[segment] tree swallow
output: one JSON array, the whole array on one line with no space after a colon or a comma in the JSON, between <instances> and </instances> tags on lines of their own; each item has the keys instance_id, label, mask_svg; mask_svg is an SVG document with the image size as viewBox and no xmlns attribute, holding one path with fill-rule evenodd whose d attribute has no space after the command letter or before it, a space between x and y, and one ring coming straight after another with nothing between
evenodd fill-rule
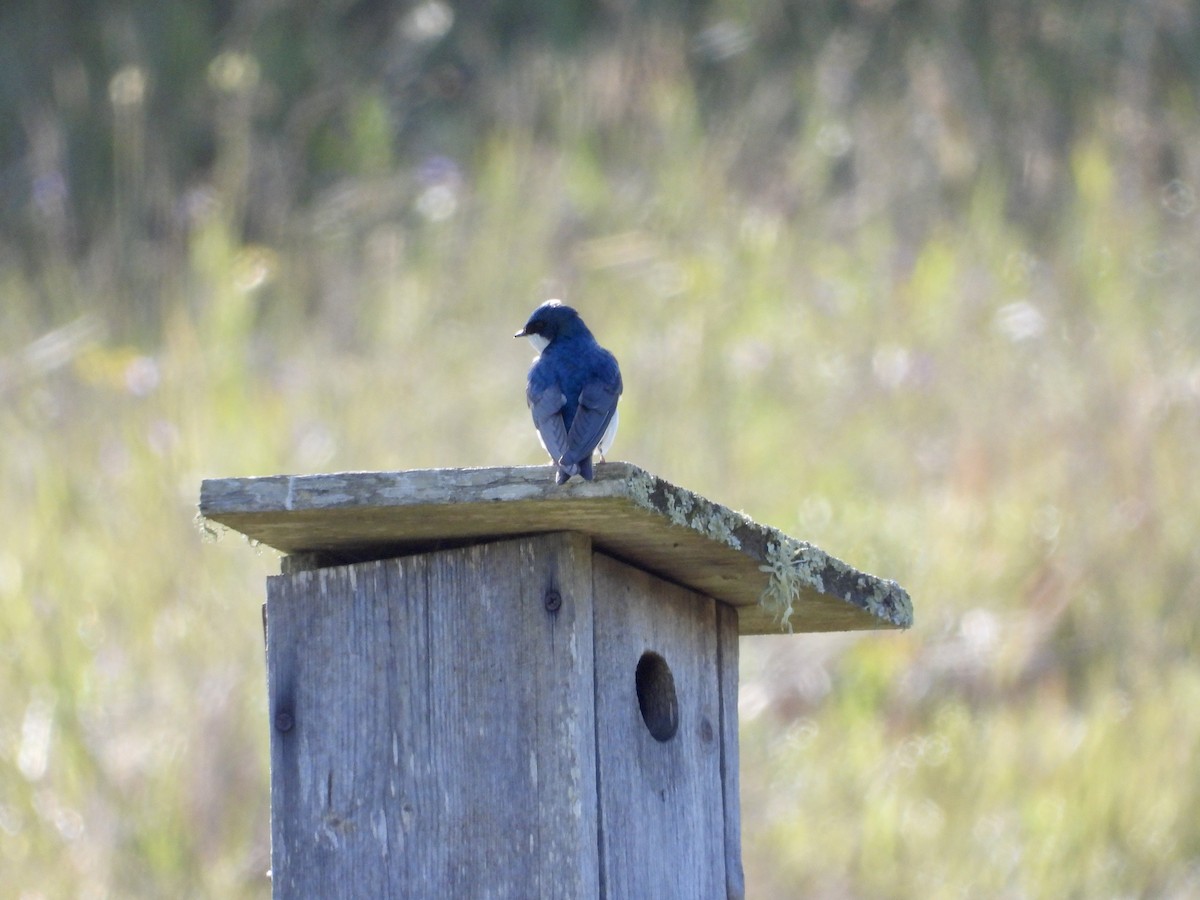
<instances>
[{"instance_id":1,"label":"tree swallow","mask_svg":"<svg viewBox=\"0 0 1200 900\"><path fill-rule=\"evenodd\" d=\"M624 387L615 356L598 344L576 310L556 300L549 300L534 311L523 328L513 336L528 338L539 354L528 373L526 397L541 442L557 468L556 483L561 485L576 473L589 482L593 477L592 454L598 450L602 461L612 444L618 425L617 403Z\"/></svg>"}]
</instances>

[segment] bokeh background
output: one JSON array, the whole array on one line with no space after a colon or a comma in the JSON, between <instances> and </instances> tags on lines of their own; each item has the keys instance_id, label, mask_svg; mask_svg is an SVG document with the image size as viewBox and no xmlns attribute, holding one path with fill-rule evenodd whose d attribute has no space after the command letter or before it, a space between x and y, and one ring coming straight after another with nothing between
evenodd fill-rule
<instances>
[{"instance_id":1,"label":"bokeh background","mask_svg":"<svg viewBox=\"0 0 1200 900\"><path fill-rule=\"evenodd\" d=\"M510 335L550 295L571 300L621 361L627 387L616 454L907 587L916 601L911 632L745 639L741 686L744 856L751 897L1190 897L1200 895L1200 543L1200 8L1186 0L881 0L794 2L230 0L4 0L0 20L0 861L6 897L269 897L268 741L259 603L276 554L203 529L194 517L200 479L215 476L543 462L521 395L530 349Z\"/></svg>"}]
</instances>

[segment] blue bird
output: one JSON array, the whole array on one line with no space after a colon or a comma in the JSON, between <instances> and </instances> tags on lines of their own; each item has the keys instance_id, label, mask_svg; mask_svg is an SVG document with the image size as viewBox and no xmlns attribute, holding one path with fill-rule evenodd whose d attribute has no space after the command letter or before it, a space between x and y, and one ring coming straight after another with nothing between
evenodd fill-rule
<instances>
[{"instance_id":1,"label":"blue bird","mask_svg":"<svg viewBox=\"0 0 1200 900\"><path fill-rule=\"evenodd\" d=\"M575 309L553 299L536 308L525 325L514 337L527 337L539 353L529 371L526 398L541 442L557 468L556 483L563 484L576 473L589 482L593 477L592 454L598 450L602 461L612 444L618 425L617 405L623 386L617 361L611 353L600 346Z\"/></svg>"}]
</instances>

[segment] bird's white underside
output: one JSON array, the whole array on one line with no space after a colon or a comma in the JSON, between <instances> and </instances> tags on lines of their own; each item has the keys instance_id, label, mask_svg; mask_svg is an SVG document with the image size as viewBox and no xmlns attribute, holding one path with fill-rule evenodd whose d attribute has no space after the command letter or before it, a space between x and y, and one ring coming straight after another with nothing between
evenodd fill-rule
<instances>
[{"instance_id":1,"label":"bird's white underside","mask_svg":"<svg viewBox=\"0 0 1200 900\"><path fill-rule=\"evenodd\" d=\"M606 429L597 446L597 450L603 459L612 445L616 435L619 421L619 411L614 411L613 415Z\"/></svg>"}]
</instances>

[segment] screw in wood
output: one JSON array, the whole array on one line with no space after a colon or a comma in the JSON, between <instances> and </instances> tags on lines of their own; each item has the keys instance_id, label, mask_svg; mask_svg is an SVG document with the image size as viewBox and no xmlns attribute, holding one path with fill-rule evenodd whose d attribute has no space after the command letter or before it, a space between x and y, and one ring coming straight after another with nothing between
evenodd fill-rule
<instances>
[{"instance_id":1,"label":"screw in wood","mask_svg":"<svg viewBox=\"0 0 1200 900\"><path fill-rule=\"evenodd\" d=\"M557 590L551 589L545 593L544 600L544 604L547 611L552 612L556 612L561 608L562 600L560 593Z\"/></svg>"}]
</instances>

